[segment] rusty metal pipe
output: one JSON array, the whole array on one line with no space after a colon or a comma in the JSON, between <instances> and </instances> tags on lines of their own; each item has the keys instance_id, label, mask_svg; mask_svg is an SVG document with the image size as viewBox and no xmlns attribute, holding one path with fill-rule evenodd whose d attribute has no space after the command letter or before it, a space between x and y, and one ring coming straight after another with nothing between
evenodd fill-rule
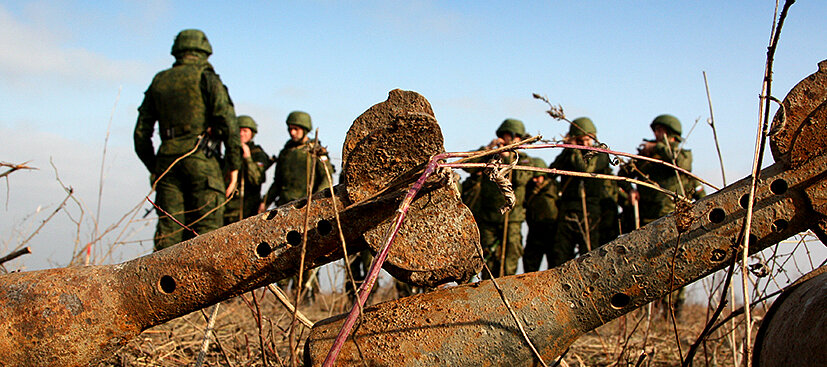
<instances>
[{"instance_id":1,"label":"rusty metal pipe","mask_svg":"<svg viewBox=\"0 0 827 367\"><path fill-rule=\"evenodd\" d=\"M0 365L31 366L82 366L103 359L145 329L295 274L299 267L305 215L310 217L304 268L313 268L343 257L333 210L339 209L343 234L352 253L376 245L376 236L392 219L407 188L405 183L414 179L418 166L443 149L441 132L427 101L417 93L393 90L387 100L372 107L355 121L349 132L344 151L347 158L344 173L350 176L346 183L335 187L336 208L328 190L313 196L308 210L303 199L202 235L161 251L117 265L62 268L11 274L0 276ZM461 204L458 194L444 180L428 184L411 206L411 221L401 233L388 260L389 272L405 280L430 285L467 278L479 270L481 260L465 255L476 251L478 234L470 211ZM435 225L442 227L439 235L425 232ZM390 157L372 153L392 153Z\"/></svg>"},{"instance_id":2,"label":"rusty metal pipe","mask_svg":"<svg viewBox=\"0 0 827 367\"><path fill-rule=\"evenodd\" d=\"M738 240L746 210L745 198L749 191L750 178L746 178L697 202L688 212L667 216L555 269L501 278L498 282L526 327L526 331L545 360L553 360L582 334L726 266L740 249ZM355 364L407 366L454 365L484 366L489 365L532 365L534 358L489 280L383 303L366 309L360 327L344 347L338 360L342 365ZM781 164L776 164L762 171L757 190L750 250L756 252L812 227L819 217L811 208L806 190L826 177L827 155L821 155L794 169L787 169ZM308 365L315 365L323 360L341 324L339 317L316 323L309 336L305 355ZM691 222L678 243L676 220ZM670 280L674 257L674 283Z\"/></svg>"}]
</instances>

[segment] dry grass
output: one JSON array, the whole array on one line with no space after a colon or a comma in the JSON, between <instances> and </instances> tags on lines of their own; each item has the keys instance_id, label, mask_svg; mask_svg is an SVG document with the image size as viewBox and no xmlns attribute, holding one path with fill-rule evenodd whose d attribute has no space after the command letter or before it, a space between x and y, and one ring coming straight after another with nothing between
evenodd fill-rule
<instances>
[{"instance_id":1,"label":"dry grass","mask_svg":"<svg viewBox=\"0 0 827 367\"><path fill-rule=\"evenodd\" d=\"M613 321L585 335L575 342L564 357L570 366L637 366L641 359L641 354L647 353L640 366L680 366L680 359L671 322L667 321L662 311L655 305L651 321L651 327L645 347L643 342L647 321L645 307ZM203 338L206 318L212 308L208 308L201 312L195 312L147 330L99 366L190 366L195 365ZM223 302L214 327L219 344L211 343L205 361L204 366L264 366L259 339L259 330L255 315L256 309L251 293ZM270 366L291 366L288 331L292 316L270 293L260 289L255 294L262 316L262 334ZM314 321L349 311L350 302L343 293L322 293L316 297L316 301L303 304L299 309ZM707 305L692 304L686 306L679 323L678 331L684 355L706 324ZM711 337L695 358L697 366L733 365L731 350L723 336L730 330L720 330ZM392 286L385 286L374 295L371 304L395 298L396 292ZM296 335L300 336L298 354L299 366L308 329L299 324Z\"/></svg>"}]
</instances>

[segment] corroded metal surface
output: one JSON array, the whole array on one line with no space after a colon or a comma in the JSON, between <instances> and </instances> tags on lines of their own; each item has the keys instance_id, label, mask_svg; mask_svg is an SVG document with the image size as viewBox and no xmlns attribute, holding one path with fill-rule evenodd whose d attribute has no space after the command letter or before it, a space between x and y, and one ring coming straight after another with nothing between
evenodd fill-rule
<instances>
[{"instance_id":1,"label":"corroded metal surface","mask_svg":"<svg viewBox=\"0 0 827 367\"><path fill-rule=\"evenodd\" d=\"M276 209L213 231L155 253L117 265L64 268L0 275L0 365L45 366L82 366L106 357L144 329L295 274L299 266L305 214L310 218L307 239L306 268L319 266L342 257L332 198L327 190L313 196L308 211L307 200L297 200ZM398 205L405 193L404 184L368 200L351 204L346 183L335 188L343 231L351 252L366 249L364 235L396 214ZM461 246L475 246L466 240L457 245L445 243L444 247L458 253L447 252L439 256L445 267L416 258L423 253L417 248L407 256L403 247L393 260L397 268L423 268L427 271L409 271L403 275L436 283L452 280L478 270L480 261L467 258L449 262L450 257L468 253ZM368 128L376 131L374 148L402 154L406 151L431 151L433 142L420 140L423 132L416 129L394 129L389 140L380 138L390 129L383 129L385 121L377 121ZM430 213L436 206L461 216L464 207L456 208L459 198L439 194L433 185L414 202L411 214ZM365 179L375 183L391 182L400 168L393 160L372 161L371 170L362 173ZM468 220L457 219L433 224L446 234L439 239L445 241L456 240L456 236L470 230ZM433 249L430 226L409 227L405 246L427 246ZM419 119L432 128L431 137L441 134L435 121ZM393 107L404 112L405 103L395 102ZM412 157L407 168L416 166ZM413 182L414 174L404 175ZM411 92L399 92L412 97Z\"/></svg>"},{"instance_id":2,"label":"corroded metal surface","mask_svg":"<svg viewBox=\"0 0 827 367\"><path fill-rule=\"evenodd\" d=\"M752 178L747 177L675 214L669 215L555 269L501 278L498 282L543 358L547 361L557 357L582 334L726 266L743 247L742 231ZM535 364L534 357L489 280L383 303L366 309L359 327L345 345L336 362L342 365L413 366L449 365L487 366ZM776 164L762 171L756 188L752 230L748 238L750 252L754 253L810 228L825 240L827 199L827 118L827 65L826 61L819 64L819 71L800 82L783 102L787 113L777 115L772 131L771 145ZM323 361L343 321L339 316L315 324L308 339L305 356L307 364L314 365Z\"/></svg>"},{"instance_id":3,"label":"corroded metal surface","mask_svg":"<svg viewBox=\"0 0 827 367\"><path fill-rule=\"evenodd\" d=\"M746 211L741 205L741 198L749 192L750 178L746 178L697 202L688 213L692 220L689 229L678 238L674 217L669 215L555 269L497 279L542 356L548 361L562 353L577 337L590 330L667 294L670 290L671 265L674 256L674 290L724 267L737 254L739 233ZM366 309L359 328L345 346L337 361L343 365L362 363L353 340L362 346L361 352L368 365L419 366L442 365L532 365L533 357L489 280L475 284L457 287L380 304ZM809 228L815 218L803 190L826 174L827 154L813 159L794 170L786 170L779 163L764 170L757 190L750 251L754 253ZM308 338L307 361L313 366L323 360L340 327L341 319L334 318L316 324Z\"/></svg>"},{"instance_id":4,"label":"corroded metal surface","mask_svg":"<svg viewBox=\"0 0 827 367\"><path fill-rule=\"evenodd\" d=\"M343 147L345 180L349 197L354 203L366 199L392 184L392 180L415 168L420 167L432 156L444 151L442 134L429 103L425 98L414 92L394 90L389 93L388 100L370 108L356 120L349 131ZM482 260L477 254L479 239L478 229L470 210L462 203L458 192L449 185L442 185L436 189L422 194L412 206L389 252L385 269L397 278L416 285L432 287L452 281L464 282L478 272L482 265ZM364 237L371 249L377 253L381 247L385 236L394 219L388 217L384 222L367 231Z\"/></svg>"},{"instance_id":5,"label":"corroded metal surface","mask_svg":"<svg viewBox=\"0 0 827 367\"><path fill-rule=\"evenodd\" d=\"M763 319L755 341L755 351L753 363L754 367L798 366L807 367L824 366L827 359L827 318L824 313L827 308L827 271L818 275L784 291L775 301Z\"/></svg>"},{"instance_id":6,"label":"corroded metal surface","mask_svg":"<svg viewBox=\"0 0 827 367\"><path fill-rule=\"evenodd\" d=\"M771 131L773 135L770 142L771 151L776 162L782 162L786 164L797 165L811 157L821 155L827 151L827 135L824 124L827 123L827 59L818 63L818 71L799 82L788 94L782 103L784 109L779 109L774 118Z\"/></svg>"}]
</instances>

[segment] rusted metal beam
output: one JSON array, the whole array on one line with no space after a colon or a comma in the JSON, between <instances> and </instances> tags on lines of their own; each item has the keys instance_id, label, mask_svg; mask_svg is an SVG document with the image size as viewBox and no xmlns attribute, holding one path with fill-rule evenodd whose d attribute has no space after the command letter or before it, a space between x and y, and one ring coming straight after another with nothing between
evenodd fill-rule
<instances>
[{"instance_id":1,"label":"rusted metal beam","mask_svg":"<svg viewBox=\"0 0 827 367\"><path fill-rule=\"evenodd\" d=\"M346 161L344 172L348 180L334 189L338 206L327 191L314 195L308 209L306 200L294 201L276 209L216 230L158 252L117 265L74 267L0 275L0 365L31 366L82 366L104 358L147 328L290 276L298 271L306 213L310 217L305 268L315 267L343 257L334 211L339 210L343 233L351 252L379 245L372 239L393 217L406 190L406 182L430 156L442 151L442 135L426 99L414 92L390 91L388 100L373 107L357 120L348 135L355 143L344 148ZM474 256L478 243L478 233L470 211L462 204L456 191L445 182L435 182L412 205L413 224L405 227L388 260L392 267L388 270L407 281L430 285L468 278L480 270L482 260ZM393 157L383 157L379 152L393 152ZM377 153L371 156L365 151L365 146ZM434 226L441 228L438 233L429 231Z\"/></svg>"},{"instance_id":2,"label":"rusted metal beam","mask_svg":"<svg viewBox=\"0 0 827 367\"><path fill-rule=\"evenodd\" d=\"M743 228L751 182L748 177L646 226L551 270L501 278L497 280L540 354L547 361L555 359L582 334L724 267L742 250ZM337 360L341 365L377 365L410 366L455 365L481 366L494 365L534 365L534 357L489 280L378 304L365 309L360 325L342 349ZM797 85L784 102L786 113L778 112L773 125L772 147L777 163L761 171L756 189L751 232L748 237L750 253L754 253L808 229L823 236L827 211L827 117L827 62L820 62L818 71ZM342 315L315 324L308 339L305 356L308 365L316 365L323 361L342 323Z\"/></svg>"}]
</instances>

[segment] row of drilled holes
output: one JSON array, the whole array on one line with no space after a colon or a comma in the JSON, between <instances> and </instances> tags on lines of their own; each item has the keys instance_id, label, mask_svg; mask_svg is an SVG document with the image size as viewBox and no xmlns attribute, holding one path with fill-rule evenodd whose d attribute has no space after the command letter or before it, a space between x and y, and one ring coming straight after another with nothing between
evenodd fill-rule
<instances>
[{"instance_id":1,"label":"row of drilled holes","mask_svg":"<svg viewBox=\"0 0 827 367\"><path fill-rule=\"evenodd\" d=\"M621 309L627 306L631 303L631 297L624 293L616 293L611 297L610 302L611 306L616 309ZM770 191L777 195L783 195L788 190L788 183L782 179L777 179L772 182L770 186ZM708 214L708 219L713 223L722 223L726 218L726 212L721 208L715 208ZM788 225L788 221L781 219L773 221L771 230L774 232L780 232L785 230ZM726 251L715 248L712 252L711 260L718 262L725 260ZM749 194L747 193L740 197L739 203L742 208L747 209L749 202ZM758 237L750 233L749 240L750 244L755 243Z\"/></svg>"},{"instance_id":2,"label":"row of drilled holes","mask_svg":"<svg viewBox=\"0 0 827 367\"><path fill-rule=\"evenodd\" d=\"M175 291L177 284L173 277L169 275L163 275L159 281L159 288L165 293L169 294ZM316 224L316 230L321 236L325 236L331 233L333 229L332 224L327 220L322 219ZM255 251L258 258L267 258L272 252L272 248L268 242L261 242L256 247ZM294 230L287 233L286 238L287 243L293 246L297 246L301 244L302 240L302 234L299 232ZM273 219L269 216L268 214L268 219Z\"/></svg>"}]
</instances>

